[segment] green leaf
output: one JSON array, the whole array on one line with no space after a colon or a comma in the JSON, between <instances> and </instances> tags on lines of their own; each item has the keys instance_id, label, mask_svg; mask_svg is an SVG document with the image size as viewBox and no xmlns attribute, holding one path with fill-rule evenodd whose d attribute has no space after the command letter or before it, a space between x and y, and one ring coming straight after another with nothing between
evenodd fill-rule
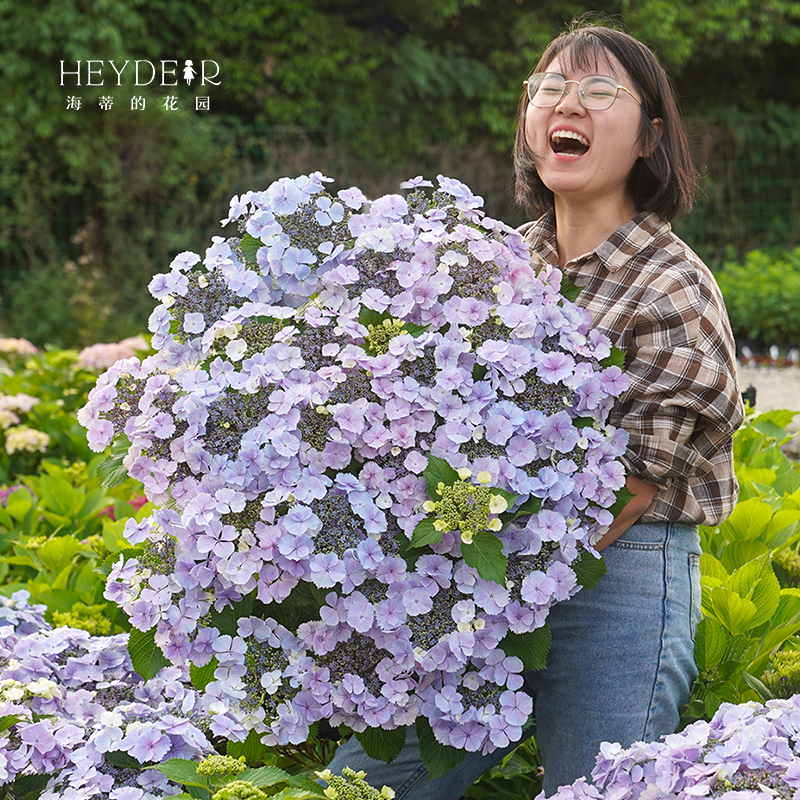
<instances>
[{"instance_id":1,"label":"green leaf","mask_svg":"<svg viewBox=\"0 0 800 800\"><path fill-rule=\"evenodd\" d=\"M518 508L512 512L507 512L500 517L504 524L520 517L537 513L541 507L541 499L531 496Z\"/></svg>"},{"instance_id":2,"label":"green leaf","mask_svg":"<svg viewBox=\"0 0 800 800\"><path fill-rule=\"evenodd\" d=\"M704 552L700 555L699 564L702 577L711 576L722 582L729 577L729 573L719 560L709 553Z\"/></svg>"},{"instance_id":3,"label":"green leaf","mask_svg":"<svg viewBox=\"0 0 800 800\"><path fill-rule=\"evenodd\" d=\"M405 726L393 729L368 728L362 732L354 733L366 754L372 758L389 763L397 757L402 750L405 743L407 730Z\"/></svg>"},{"instance_id":4,"label":"green leaf","mask_svg":"<svg viewBox=\"0 0 800 800\"><path fill-rule=\"evenodd\" d=\"M124 751L108 751L104 753L105 761L115 766L116 766L128 769L143 769L142 764L137 760Z\"/></svg>"},{"instance_id":5,"label":"green leaf","mask_svg":"<svg viewBox=\"0 0 800 800\"><path fill-rule=\"evenodd\" d=\"M190 675L192 686L196 689L200 691L204 690L208 684L214 680L214 674L218 664L216 657L212 657L211 661L203 667L198 667L190 663Z\"/></svg>"},{"instance_id":6,"label":"green leaf","mask_svg":"<svg viewBox=\"0 0 800 800\"><path fill-rule=\"evenodd\" d=\"M546 623L544 626L533 631L522 634L508 633L500 644L501 649L509 656L515 656L521 659L526 670L538 670L546 667L546 658L551 642L551 633L549 627Z\"/></svg>"},{"instance_id":7,"label":"green leaf","mask_svg":"<svg viewBox=\"0 0 800 800\"><path fill-rule=\"evenodd\" d=\"M436 489L440 481L446 485L451 485L459 480L457 471L452 468L446 460L429 454L428 459L428 464L423 473L427 481L428 494L432 500L436 501L440 499L440 495L436 494Z\"/></svg>"},{"instance_id":8,"label":"green leaf","mask_svg":"<svg viewBox=\"0 0 800 800\"><path fill-rule=\"evenodd\" d=\"M409 546L413 549L440 542L443 536L444 531L438 531L434 526L434 520L429 518L424 518L415 526Z\"/></svg>"},{"instance_id":9,"label":"green leaf","mask_svg":"<svg viewBox=\"0 0 800 800\"><path fill-rule=\"evenodd\" d=\"M604 368L615 366L620 368L624 368L626 355L624 351L614 346L612 346L610 355L599 361L599 365Z\"/></svg>"},{"instance_id":10,"label":"green leaf","mask_svg":"<svg viewBox=\"0 0 800 800\"><path fill-rule=\"evenodd\" d=\"M770 505L756 497L738 503L726 521L719 526L720 535L729 541L756 539L764 533L768 526L773 514L773 510Z\"/></svg>"},{"instance_id":11,"label":"green leaf","mask_svg":"<svg viewBox=\"0 0 800 800\"><path fill-rule=\"evenodd\" d=\"M590 589L597 585L607 571L607 566L605 561L602 557L597 557L586 550L582 550L576 560L572 562L571 567L576 573L578 583L585 589Z\"/></svg>"},{"instance_id":12,"label":"green leaf","mask_svg":"<svg viewBox=\"0 0 800 800\"><path fill-rule=\"evenodd\" d=\"M751 600L743 598L737 593L719 585L710 591L708 601L714 615L727 629L732 634L744 633L753 627L752 621L757 612L757 607Z\"/></svg>"},{"instance_id":13,"label":"green leaf","mask_svg":"<svg viewBox=\"0 0 800 800\"><path fill-rule=\"evenodd\" d=\"M503 545L499 538L491 532L485 531L475 533L471 544L462 544L461 551L465 562L470 566L475 568L482 579L494 581L504 586L506 578L507 557L502 553Z\"/></svg>"},{"instance_id":14,"label":"green leaf","mask_svg":"<svg viewBox=\"0 0 800 800\"><path fill-rule=\"evenodd\" d=\"M436 740L431 727L427 719L421 716L415 721L415 727L419 742L420 755L429 772L431 779L443 776L463 761L466 755L466 751L442 744Z\"/></svg>"},{"instance_id":15,"label":"green leaf","mask_svg":"<svg viewBox=\"0 0 800 800\"><path fill-rule=\"evenodd\" d=\"M271 786L282 781L288 781L292 780L292 776L284 770L274 766L266 766L258 768L246 770L235 777L238 780L249 782L258 787Z\"/></svg>"},{"instance_id":16,"label":"green leaf","mask_svg":"<svg viewBox=\"0 0 800 800\"><path fill-rule=\"evenodd\" d=\"M135 628L131 628L128 644L128 650L134 670L145 680L153 678L162 667L170 666L170 662L166 659L154 640L156 629L155 627L145 633Z\"/></svg>"},{"instance_id":17,"label":"green leaf","mask_svg":"<svg viewBox=\"0 0 800 800\"><path fill-rule=\"evenodd\" d=\"M20 715L7 715L3 716L0 716L0 732L4 732L19 722L24 721L26 718Z\"/></svg>"},{"instance_id":18,"label":"green leaf","mask_svg":"<svg viewBox=\"0 0 800 800\"><path fill-rule=\"evenodd\" d=\"M695 639L695 661L700 670L717 665L721 660L725 653L729 637L722 625L712 617L706 617L698 623Z\"/></svg>"},{"instance_id":19,"label":"green leaf","mask_svg":"<svg viewBox=\"0 0 800 800\"><path fill-rule=\"evenodd\" d=\"M582 290L582 288L573 283L566 275L563 275L561 281L560 292L569 302L574 302Z\"/></svg>"},{"instance_id":20,"label":"green leaf","mask_svg":"<svg viewBox=\"0 0 800 800\"><path fill-rule=\"evenodd\" d=\"M634 496L624 485L622 488L616 491L616 500L608 509L613 516L617 517Z\"/></svg>"},{"instance_id":21,"label":"green leaf","mask_svg":"<svg viewBox=\"0 0 800 800\"><path fill-rule=\"evenodd\" d=\"M255 598L255 591L240 600L232 603L226 607L221 611L212 610L209 615L210 625L220 631L220 633L236 637L238 628L238 620L251 614Z\"/></svg>"},{"instance_id":22,"label":"green leaf","mask_svg":"<svg viewBox=\"0 0 800 800\"><path fill-rule=\"evenodd\" d=\"M199 786L205 788L209 788L209 782L206 776L197 774L197 763L189 760L173 758L159 764L148 767L145 769L154 769L165 775L170 780L188 786Z\"/></svg>"},{"instance_id":23,"label":"green leaf","mask_svg":"<svg viewBox=\"0 0 800 800\"><path fill-rule=\"evenodd\" d=\"M122 433L112 441L108 457L97 466L97 474L101 481L101 485L106 488L110 488L123 484L128 478L127 469L123 466L123 461L131 445L130 440Z\"/></svg>"},{"instance_id":24,"label":"green leaf","mask_svg":"<svg viewBox=\"0 0 800 800\"><path fill-rule=\"evenodd\" d=\"M121 557L127 559L137 557L144 551L143 546L137 546L128 548L112 553L103 559L103 561L95 568L95 572L107 577L110 573L113 567Z\"/></svg>"},{"instance_id":25,"label":"green leaf","mask_svg":"<svg viewBox=\"0 0 800 800\"><path fill-rule=\"evenodd\" d=\"M246 262L251 265L255 265L257 262L257 253L260 248L264 246L263 242L249 234L245 233L242 237L239 246Z\"/></svg>"},{"instance_id":26,"label":"green leaf","mask_svg":"<svg viewBox=\"0 0 800 800\"><path fill-rule=\"evenodd\" d=\"M45 568L50 572L59 572L69 565L81 546L80 542L70 536L58 536L48 541L38 549L38 554L40 559Z\"/></svg>"},{"instance_id":27,"label":"green leaf","mask_svg":"<svg viewBox=\"0 0 800 800\"><path fill-rule=\"evenodd\" d=\"M379 312L362 305L359 314L359 321L362 325L367 326L371 325L378 326L382 324L384 320L389 319L391 315L387 312Z\"/></svg>"},{"instance_id":28,"label":"green leaf","mask_svg":"<svg viewBox=\"0 0 800 800\"><path fill-rule=\"evenodd\" d=\"M769 547L761 541L755 540L750 540L746 541L737 541L729 543L722 549L721 558L722 563L727 570L731 572L750 561L752 561L769 552Z\"/></svg>"},{"instance_id":29,"label":"green leaf","mask_svg":"<svg viewBox=\"0 0 800 800\"><path fill-rule=\"evenodd\" d=\"M227 743L227 755L237 759L244 755L247 766L259 765L264 759L268 751L267 746L262 743L260 736L255 730L250 730L244 742L238 742L230 740Z\"/></svg>"}]
</instances>

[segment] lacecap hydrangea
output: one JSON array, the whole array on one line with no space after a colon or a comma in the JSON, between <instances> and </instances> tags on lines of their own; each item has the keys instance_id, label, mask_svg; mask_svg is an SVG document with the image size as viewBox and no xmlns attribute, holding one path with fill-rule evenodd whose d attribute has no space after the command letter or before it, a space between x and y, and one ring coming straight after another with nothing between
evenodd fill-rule
<instances>
[{"instance_id":1,"label":"lacecap hydrangea","mask_svg":"<svg viewBox=\"0 0 800 800\"><path fill-rule=\"evenodd\" d=\"M629 385L606 337L590 327L590 317L562 293L562 275L556 268L533 272L523 237L480 211L483 201L460 182L439 175L437 187L420 178L402 184L405 191L369 202L356 187L332 193L319 172L234 197L226 220L238 230L229 238L216 237L204 255L182 252L149 286L158 304L149 321L155 356L121 361L100 377L80 417L95 451L113 445L128 474L141 481L158 511L125 529L134 550L114 564L106 592L175 664L217 667L205 693L240 722L232 737L255 728L267 742L302 742L316 720L387 731L426 719L438 741L461 749L490 751L519 739L532 709L520 676L532 650L547 650L547 610L578 591L626 477L620 461L627 434L606 424L611 405Z\"/></svg>"}]
</instances>

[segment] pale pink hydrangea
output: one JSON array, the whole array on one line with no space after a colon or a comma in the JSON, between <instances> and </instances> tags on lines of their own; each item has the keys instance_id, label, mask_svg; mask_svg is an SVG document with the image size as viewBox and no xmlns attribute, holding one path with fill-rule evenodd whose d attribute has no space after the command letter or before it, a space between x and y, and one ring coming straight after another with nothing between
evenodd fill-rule
<instances>
[{"instance_id":1,"label":"pale pink hydrangea","mask_svg":"<svg viewBox=\"0 0 800 800\"><path fill-rule=\"evenodd\" d=\"M38 353L38 349L29 341L23 338L0 337L0 355L34 355Z\"/></svg>"}]
</instances>

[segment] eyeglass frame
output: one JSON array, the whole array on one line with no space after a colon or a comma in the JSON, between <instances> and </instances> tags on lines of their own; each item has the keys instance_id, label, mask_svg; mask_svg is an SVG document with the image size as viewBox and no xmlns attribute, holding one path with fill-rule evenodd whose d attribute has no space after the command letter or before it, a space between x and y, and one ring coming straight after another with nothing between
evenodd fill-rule
<instances>
[{"instance_id":1,"label":"eyeglass frame","mask_svg":"<svg viewBox=\"0 0 800 800\"><path fill-rule=\"evenodd\" d=\"M573 83L577 84L578 88L578 98L580 103L583 108L590 111L595 110L607 110L612 107L617 98L620 89L626 91L640 107L644 108L643 103L632 93L630 89L620 84L613 76L599 75L588 75L579 80L568 80L558 73L542 72L544 73L535 73L522 82L525 88L528 101L531 105L537 108L553 108L557 106L562 102L569 92L568 84ZM616 91L614 96L609 105L601 109L596 109L588 108L584 103L585 91L582 95L580 84L585 80L592 78L604 78L614 82L616 85ZM560 97L552 105L539 105L534 102L531 93L531 77L542 75L542 80L548 75L558 76L564 80L564 88Z\"/></svg>"}]
</instances>

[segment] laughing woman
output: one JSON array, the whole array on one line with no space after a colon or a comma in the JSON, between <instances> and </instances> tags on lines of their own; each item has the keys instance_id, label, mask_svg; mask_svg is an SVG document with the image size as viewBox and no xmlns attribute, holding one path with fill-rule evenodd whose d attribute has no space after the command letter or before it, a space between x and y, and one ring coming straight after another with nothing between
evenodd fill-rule
<instances>
[{"instance_id":1,"label":"laughing woman","mask_svg":"<svg viewBox=\"0 0 800 800\"><path fill-rule=\"evenodd\" d=\"M685 133L668 78L649 49L630 36L603 26L574 28L551 43L527 81L519 112L515 159L518 200L539 218L520 229L530 244L534 265L556 265L582 290L576 301L590 312L594 324L625 352L630 388L617 402L610 421L629 432L629 445L624 460L633 497L598 544L609 570L598 586L554 607L549 617L553 640L545 670L526 673L526 686L534 698L535 727L543 757L545 794L590 773L602 742L650 741L675 730L696 674L693 639L700 605L698 524L717 525L732 511L738 492L732 462L732 437L743 416L735 375L734 345L720 292L710 271L671 230L669 221L691 207L696 182ZM429 781L411 730L404 750L390 766L366 758L354 738L341 748L331 767L365 769L372 784L393 786L398 800L456 800L481 773L507 753L471 754L449 775Z\"/></svg>"}]
</instances>

